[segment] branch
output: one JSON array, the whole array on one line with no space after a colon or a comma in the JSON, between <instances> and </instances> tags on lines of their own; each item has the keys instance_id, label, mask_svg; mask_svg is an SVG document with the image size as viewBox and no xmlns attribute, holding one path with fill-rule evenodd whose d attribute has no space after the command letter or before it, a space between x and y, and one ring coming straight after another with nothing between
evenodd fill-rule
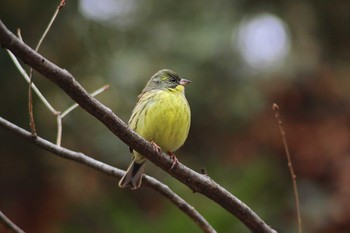
<instances>
[{"instance_id":1,"label":"branch","mask_svg":"<svg viewBox=\"0 0 350 233\"><path fill-rule=\"evenodd\" d=\"M52 114L57 115L58 111L53 108L52 106L46 99L33 82L31 85L32 88L39 98L43 103L49 110ZM18 70L27 83L30 83L30 78L27 73L20 64L19 62L12 52L8 50L6 50Z\"/></svg>"},{"instance_id":2,"label":"branch","mask_svg":"<svg viewBox=\"0 0 350 233\"><path fill-rule=\"evenodd\" d=\"M275 112L275 117L277 121L279 128L280 133L282 138L283 144L287 158L288 164L289 169L293 186L294 196L296 208L296 215L297 219L298 231L300 233L302 233L302 222L300 206L299 194L298 191L296 177L294 170L293 165L290 154L286 137L286 135L282 122L279 112L279 107L275 102L272 107Z\"/></svg>"},{"instance_id":3,"label":"branch","mask_svg":"<svg viewBox=\"0 0 350 233\"><path fill-rule=\"evenodd\" d=\"M11 51L7 50L6 50L18 70L25 80L31 85L31 90L32 88L39 98L44 104L52 114L56 116L57 126L57 133L56 144L60 146L61 145L62 133L62 119L72 111L80 105L76 104L74 104L63 112L62 113L59 111L53 108L51 104L46 99L40 91L33 82L30 81L31 79L21 65L15 56ZM93 96L93 97L103 92L109 88L109 85L105 85L97 90L90 95ZM34 118L30 117L33 119L29 121L34 123ZM29 101L29 106L32 106L31 101ZM20 40L23 41L20 36L20 32L19 34L18 32ZM29 111L29 115L33 115L31 111ZM31 127L33 136L33 128Z\"/></svg>"},{"instance_id":4,"label":"branch","mask_svg":"<svg viewBox=\"0 0 350 233\"><path fill-rule=\"evenodd\" d=\"M192 170L179 162L177 166L169 170L172 165L172 160L164 153L159 154L155 148L147 141L128 128L129 127L108 108L92 97L87 92L75 79L69 72L59 67L48 60L23 43L5 27L5 26L0 20L0 43L11 51L24 62L35 69L44 76L56 84L84 109L101 122L113 133L120 138L123 142L143 155L149 160L162 169L187 186L195 192L201 193L214 201L238 218L253 232L277 232L271 228L255 213L246 205L237 198L206 175L200 174Z\"/></svg>"},{"instance_id":5,"label":"branch","mask_svg":"<svg viewBox=\"0 0 350 233\"><path fill-rule=\"evenodd\" d=\"M70 107L65 110L65 111L61 113L61 118L63 118L76 108L79 106L79 105L75 103L76 104L74 104ZM109 85L104 85L104 86L100 88L92 93L91 94L92 97L96 96L103 92L109 88Z\"/></svg>"},{"instance_id":6,"label":"branch","mask_svg":"<svg viewBox=\"0 0 350 233\"><path fill-rule=\"evenodd\" d=\"M57 131L56 145L61 146L62 136L62 119L72 111L79 106L79 105L75 103L67 109L62 113L60 111L57 115L56 113L57 123L58 130ZM90 94L93 97L103 92L109 88L109 85L105 85L94 92Z\"/></svg>"},{"instance_id":7,"label":"branch","mask_svg":"<svg viewBox=\"0 0 350 233\"><path fill-rule=\"evenodd\" d=\"M28 99L28 104L30 120L30 125L32 132L32 133L35 137L37 135L36 130L34 117L33 108L32 88L33 78L33 68L31 67L29 72L29 76L30 82L29 80ZM49 31L53 23L61 9L65 6L65 0L61 0L57 8L48 25L40 39L35 49L37 53L39 49L41 44ZM62 128L58 128L58 131L57 144L60 145L60 137L62 132ZM58 115L57 120L58 126L61 126L61 119Z\"/></svg>"},{"instance_id":8,"label":"branch","mask_svg":"<svg viewBox=\"0 0 350 233\"><path fill-rule=\"evenodd\" d=\"M107 175L119 178L123 176L125 172L121 170L99 161L92 158L82 153L73 151L62 147L52 143L38 136L34 137L31 133L0 117L0 126L10 131L43 149L48 151L60 157L77 162L84 165L88 166ZM208 222L190 205L170 189L170 188L154 178L149 176L145 175L143 179L145 184L149 186L160 193L167 198L172 202L180 209L188 215L204 232L211 233L216 232Z\"/></svg>"},{"instance_id":9,"label":"branch","mask_svg":"<svg viewBox=\"0 0 350 233\"><path fill-rule=\"evenodd\" d=\"M39 41L35 49L35 51L38 51L42 43L49 31L52 25L61 9L65 6L65 0L61 0L54 13L51 19L44 32L39 40Z\"/></svg>"},{"instance_id":10,"label":"branch","mask_svg":"<svg viewBox=\"0 0 350 233\"><path fill-rule=\"evenodd\" d=\"M0 221L5 227L8 231L5 232L21 233L24 233L24 231L22 230L14 223L8 218L0 211Z\"/></svg>"}]
</instances>

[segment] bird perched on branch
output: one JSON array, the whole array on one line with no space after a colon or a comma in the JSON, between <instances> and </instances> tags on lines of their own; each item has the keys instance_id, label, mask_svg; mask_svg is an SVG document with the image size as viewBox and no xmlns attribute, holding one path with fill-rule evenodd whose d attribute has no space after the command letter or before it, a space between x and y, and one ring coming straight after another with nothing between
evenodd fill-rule
<instances>
[{"instance_id":1,"label":"bird perched on branch","mask_svg":"<svg viewBox=\"0 0 350 233\"><path fill-rule=\"evenodd\" d=\"M175 72L167 69L163 69L154 74L148 82L139 96L138 101L132 113L129 123L129 127L142 137L151 142L154 147L159 151L163 151L170 155L173 161L171 169L176 165L177 159L174 152L182 146L187 138L190 126L190 108L185 95L185 87L190 81L179 77ZM123 188L128 187L132 189L138 189L141 185L144 169L146 162L146 158L142 155L130 148L133 159L125 174L119 182L119 186Z\"/></svg>"}]
</instances>

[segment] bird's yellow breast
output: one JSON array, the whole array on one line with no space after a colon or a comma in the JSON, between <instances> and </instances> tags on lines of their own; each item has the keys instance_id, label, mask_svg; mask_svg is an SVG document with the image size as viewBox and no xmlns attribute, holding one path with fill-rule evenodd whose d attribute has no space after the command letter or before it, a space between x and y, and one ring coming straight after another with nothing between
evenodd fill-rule
<instances>
[{"instance_id":1,"label":"bird's yellow breast","mask_svg":"<svg viewBox=\"0 0 350 233\"><path fill-rule=\"evenodd\" d=\"M145 93L141 96L137 105L134 110L129 123L130 127L146 140L155 142L159 146L166 152L173 152L183 145L188 135L190 124L190 109L184 94L184 87L179 84L176 88L163 90L154 90Z\"/></svg>"}]
</instances>

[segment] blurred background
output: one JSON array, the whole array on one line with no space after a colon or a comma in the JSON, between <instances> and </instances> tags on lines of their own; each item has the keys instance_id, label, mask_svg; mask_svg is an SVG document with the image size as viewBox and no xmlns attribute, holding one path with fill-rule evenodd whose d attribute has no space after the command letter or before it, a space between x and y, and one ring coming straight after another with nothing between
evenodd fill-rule
<instances>
[{"instance_id":1,"label":"blurred background","mask_svg":"<svg viewBox=\"0 0 350 233\"><path fill-rule=\"evenodd\" d=\"M299 186L304 232L331 233L350 232L350 106L350 2L341 0L327 1L303 0L221 1L99 0L67 1L41 47L40 52L56 64L70 71L90 93L108 83L111 89L96 97L126 122L136 102L136 98L152 74L163 68L172 69L192 82L185 91L192 110L192 122L190 134L186 143L176 154L181 162L197 171L204 167L212 178L244 202L272 227L280 232L297 232L292 185L283 146L272 108L274 102L280 106ZM136 191L119 189L115 179L76 163L59 158L24 141L0 127L0 210L27 232L202 232L192 221L160 194L146 187ZM101 124L81 109L76 109L63 120L63 146L86 154L94 158L119 168L126 169L131 159L127 147ZM43 1L13 0L0 2L0 18L12 32L20 28L25 42L34 48L60 1ZM0 116L29 130L27 107L27 85L3 48L0 52ZM220 232L250 232L244 225L216 204L191 190L149 163L145 172L162 181L192 205ZM34 109L38 134L54 143L56 139L56 119L35 95ZM34 81L52 105L58 110L63 111L74 103L63 91L35 72Z\"/></svg>"}]
</instances>

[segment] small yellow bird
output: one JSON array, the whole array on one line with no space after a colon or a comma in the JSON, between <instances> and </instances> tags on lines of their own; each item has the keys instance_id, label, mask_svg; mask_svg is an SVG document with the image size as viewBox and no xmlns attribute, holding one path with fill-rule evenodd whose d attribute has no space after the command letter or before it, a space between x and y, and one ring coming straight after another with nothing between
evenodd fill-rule
<instances>
[{"instance_id":1,"label":"small yellow bird","mask_svg":"<svg viewBox=\"0 0 350 233\"><path fill-rule=\"evenodd\" d=\"M153 75L144 88L132 113L129 123L130 128L140 135L140 136L149 141L159 150L165 151L170 155L174 162L172 168L177 162L174 152L182 146L187 138L189 132L191 115L189 105L185 96L184 86L191 81L182 79L173 71L164 68ZM144 156L135 151L130 148L133 159L125 174L120 180L119 185L121 188L129 187L134 190L139 188L141 184L146 160Z\"/></svg>"}]
</instances>

